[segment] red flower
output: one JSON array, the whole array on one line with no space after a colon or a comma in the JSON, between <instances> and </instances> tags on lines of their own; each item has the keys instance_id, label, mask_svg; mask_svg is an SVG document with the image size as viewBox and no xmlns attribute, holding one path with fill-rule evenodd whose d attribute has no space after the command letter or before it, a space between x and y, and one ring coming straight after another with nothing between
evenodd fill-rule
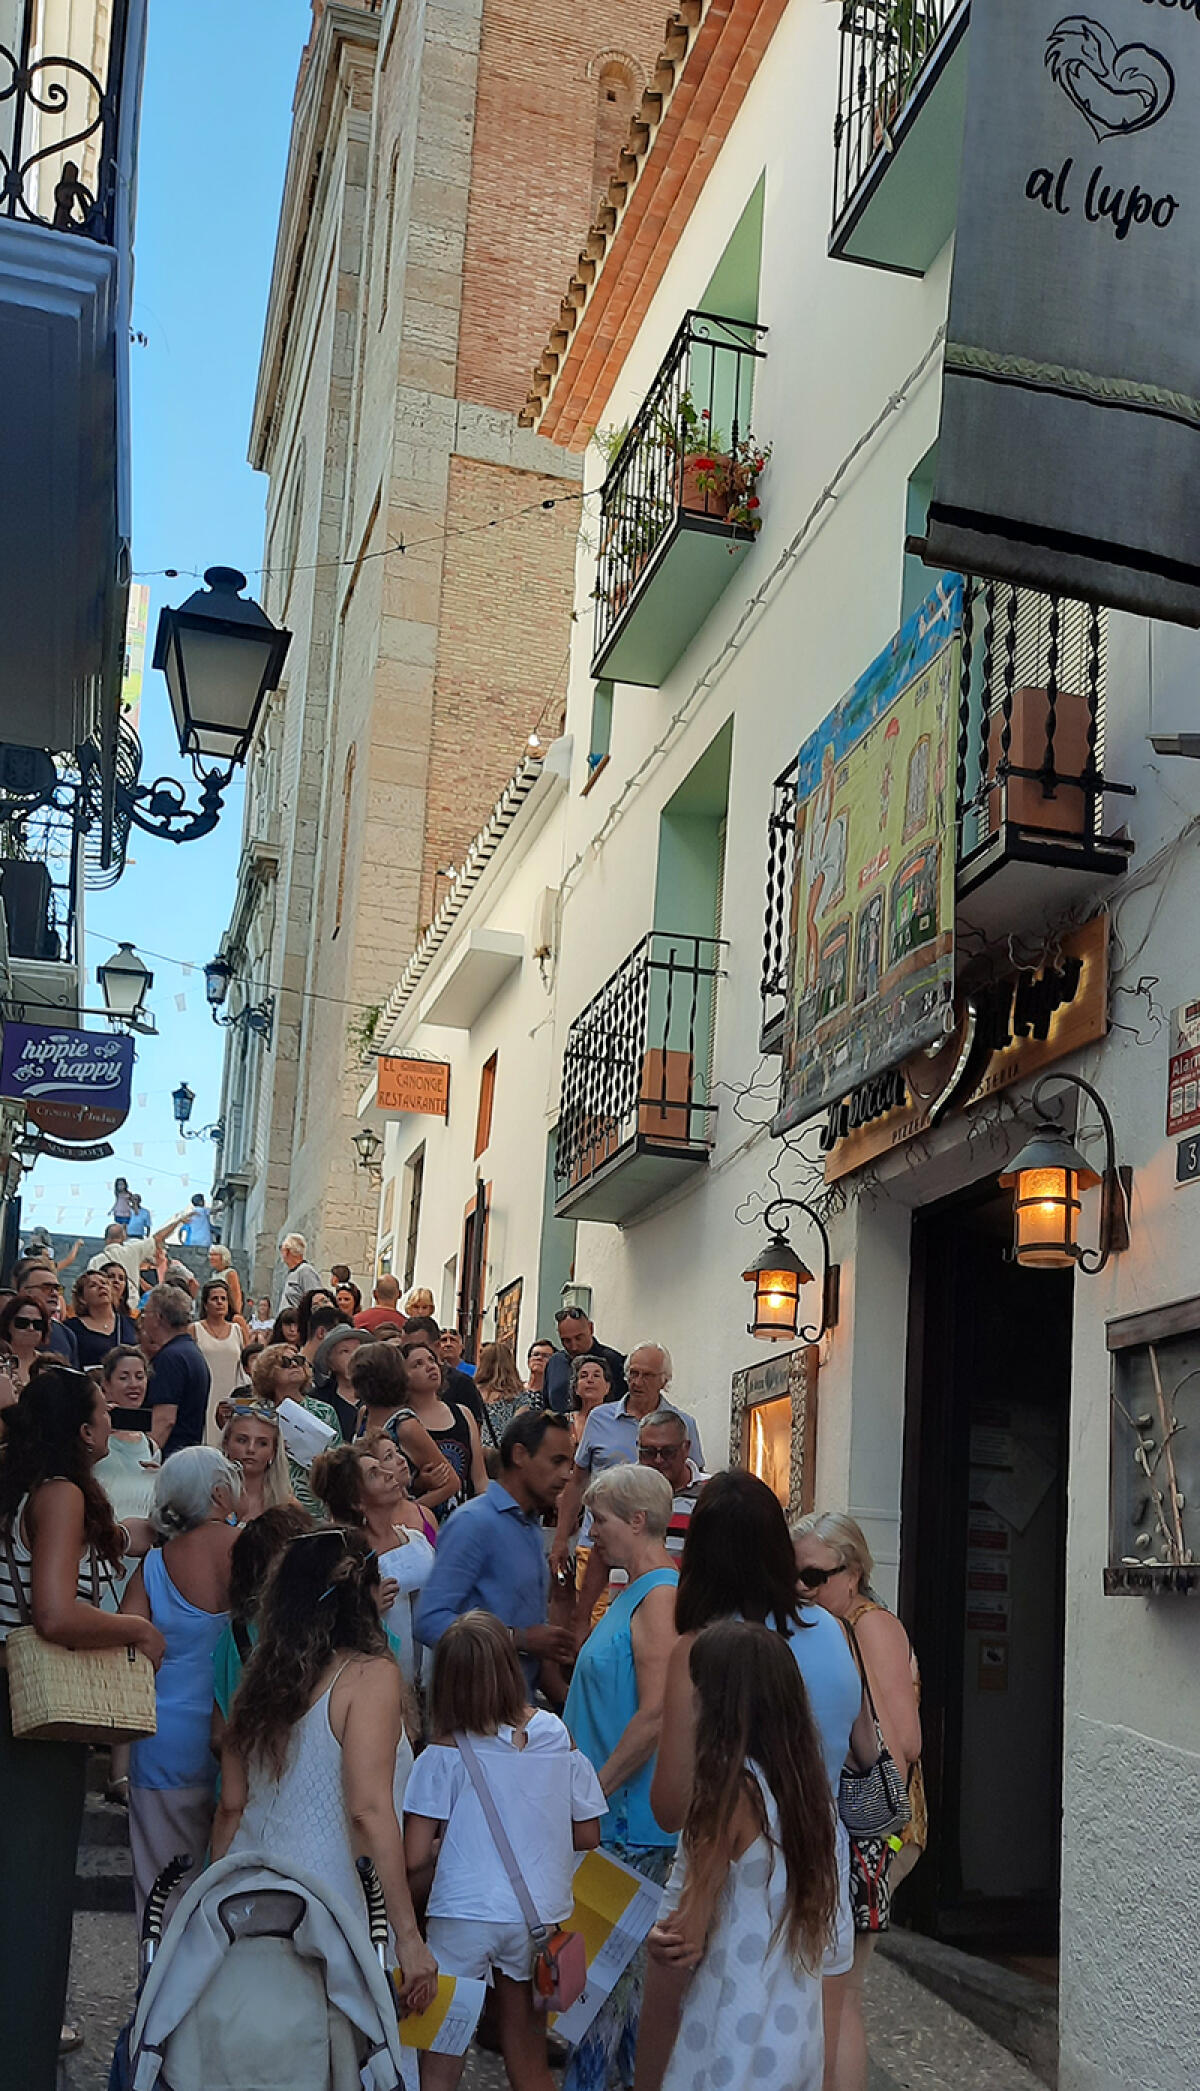
<instances>
[{"instance_id":1,"label":"red flower","mask_svg":"<svg viewBox=\"0 0 1200 2091\"><path fill-rule=\"evenodd\" d=\"M748 508L752 510L758 509L761 505L759 498L756 496L752 496L747 503Z\"/></svg>"},{"instance_id":2,"label":"red flower","mask_svg":"<svg viewBox=\"0 0 1200 2091\"><path fill-rule=\"evenodd\" d=\"M710 457L701 457L696 460L698 470L711 470L714 468L713 461Z\"/></svg>"},{"instance_id":3,"label":"red flower","mask_svg":"<svg viewBox=\"0 0 1200 2091\"><path fill-rule=\"evenodd\" d=\"M710 419L710 414L709 410L701 410L701 418L706 421Z\"/></svg>"}]
</instances>

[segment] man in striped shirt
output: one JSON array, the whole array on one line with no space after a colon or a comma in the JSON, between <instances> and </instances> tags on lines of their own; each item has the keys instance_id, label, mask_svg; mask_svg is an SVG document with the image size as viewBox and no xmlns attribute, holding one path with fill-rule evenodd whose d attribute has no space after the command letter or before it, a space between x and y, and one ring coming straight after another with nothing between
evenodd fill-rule
<instances>
[{"instance_id":1,"label":"man in striped shirt","mask_svg":"<svg viewBox=\"0 0 1200 2091\"><path fill-rule=\"evenodd\" d=\"M690 1435L688 1421L677 1411L661 1405L643 1419L638 1431L638 1463L653 1467L669 1481L673 1491L674 1501L665 1541L668 1552L677 1559L681 1556L695 1502L709 1476L689 1456Z\"/></svg>"}]
</instances>

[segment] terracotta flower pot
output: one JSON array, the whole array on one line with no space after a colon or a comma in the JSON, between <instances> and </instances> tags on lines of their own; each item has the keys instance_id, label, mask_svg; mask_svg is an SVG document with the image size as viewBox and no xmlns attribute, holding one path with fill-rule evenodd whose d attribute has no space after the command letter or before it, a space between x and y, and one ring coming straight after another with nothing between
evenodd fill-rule
<instances>
[{"instance_id":1,"label":"terracotta flower pot","mask_svg":"<svg viewBox=\"0 0 1200 2091\"><path fill-rule=\"evenodd\" d=\"M731 472L731 458L725 453L712 453L684 458L678 480L680 509L721 519L726 516L730 500Z\"/></svg>"}]
</instances>

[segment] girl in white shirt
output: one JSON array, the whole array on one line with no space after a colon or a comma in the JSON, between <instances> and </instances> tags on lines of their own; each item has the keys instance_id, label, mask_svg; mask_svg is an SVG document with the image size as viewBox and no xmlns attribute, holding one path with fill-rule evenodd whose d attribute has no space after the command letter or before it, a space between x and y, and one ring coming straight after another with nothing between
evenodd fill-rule
<instances>
[{"instance_id":1,"label":"girl in white shirt","mask_svg":"<svg viewBox=\"0 0 1200 2091\"><path fill-rule=\"evenodd\" d=\"M595 1771L556 1716L530 1706L511 1635L491 1614L476 1609L455 1620L436 1646L430 1709L433 1741L417 1761L406 1792L406 1858L414 1897L429 1884L427 1940L443 1974L489 1980L495 1984L499 2040L513 2091L556 2091L546 2059L545 2020L535 2011L531 1985L532 1944L520 1907L454 1736L465 1733L471 1740L541 1921L551 1928L565 1921L572 1908L575 1853L599 1845L599 1818L608 1811ZM428 2054L421 2055L421 2091L455 2091L465 2058Z\"/></svg>"}]
</instances>

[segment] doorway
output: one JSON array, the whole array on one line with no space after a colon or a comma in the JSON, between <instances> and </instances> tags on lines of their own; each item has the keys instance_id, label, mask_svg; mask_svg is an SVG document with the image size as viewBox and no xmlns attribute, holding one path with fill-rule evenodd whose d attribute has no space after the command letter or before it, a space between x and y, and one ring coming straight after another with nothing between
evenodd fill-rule
<instances>
[{"instance_id":1,"label":"doorway","mask_svg":"<svg viewBox=\"0 0 1200 2091\"><path fill-rule=\"evenodd\" d=\"M924 1764L930 1822L927 1852L897 1897L897 1919L966 1950L1015 1958L1055 1955L1058 1941L1068 1433L1074 1273L1023 1270L1004 1258L1011 1235L1011 1200L993 1184L913 1216L899 1602L921 1664Z\"/></svg>"}]
</instances>

